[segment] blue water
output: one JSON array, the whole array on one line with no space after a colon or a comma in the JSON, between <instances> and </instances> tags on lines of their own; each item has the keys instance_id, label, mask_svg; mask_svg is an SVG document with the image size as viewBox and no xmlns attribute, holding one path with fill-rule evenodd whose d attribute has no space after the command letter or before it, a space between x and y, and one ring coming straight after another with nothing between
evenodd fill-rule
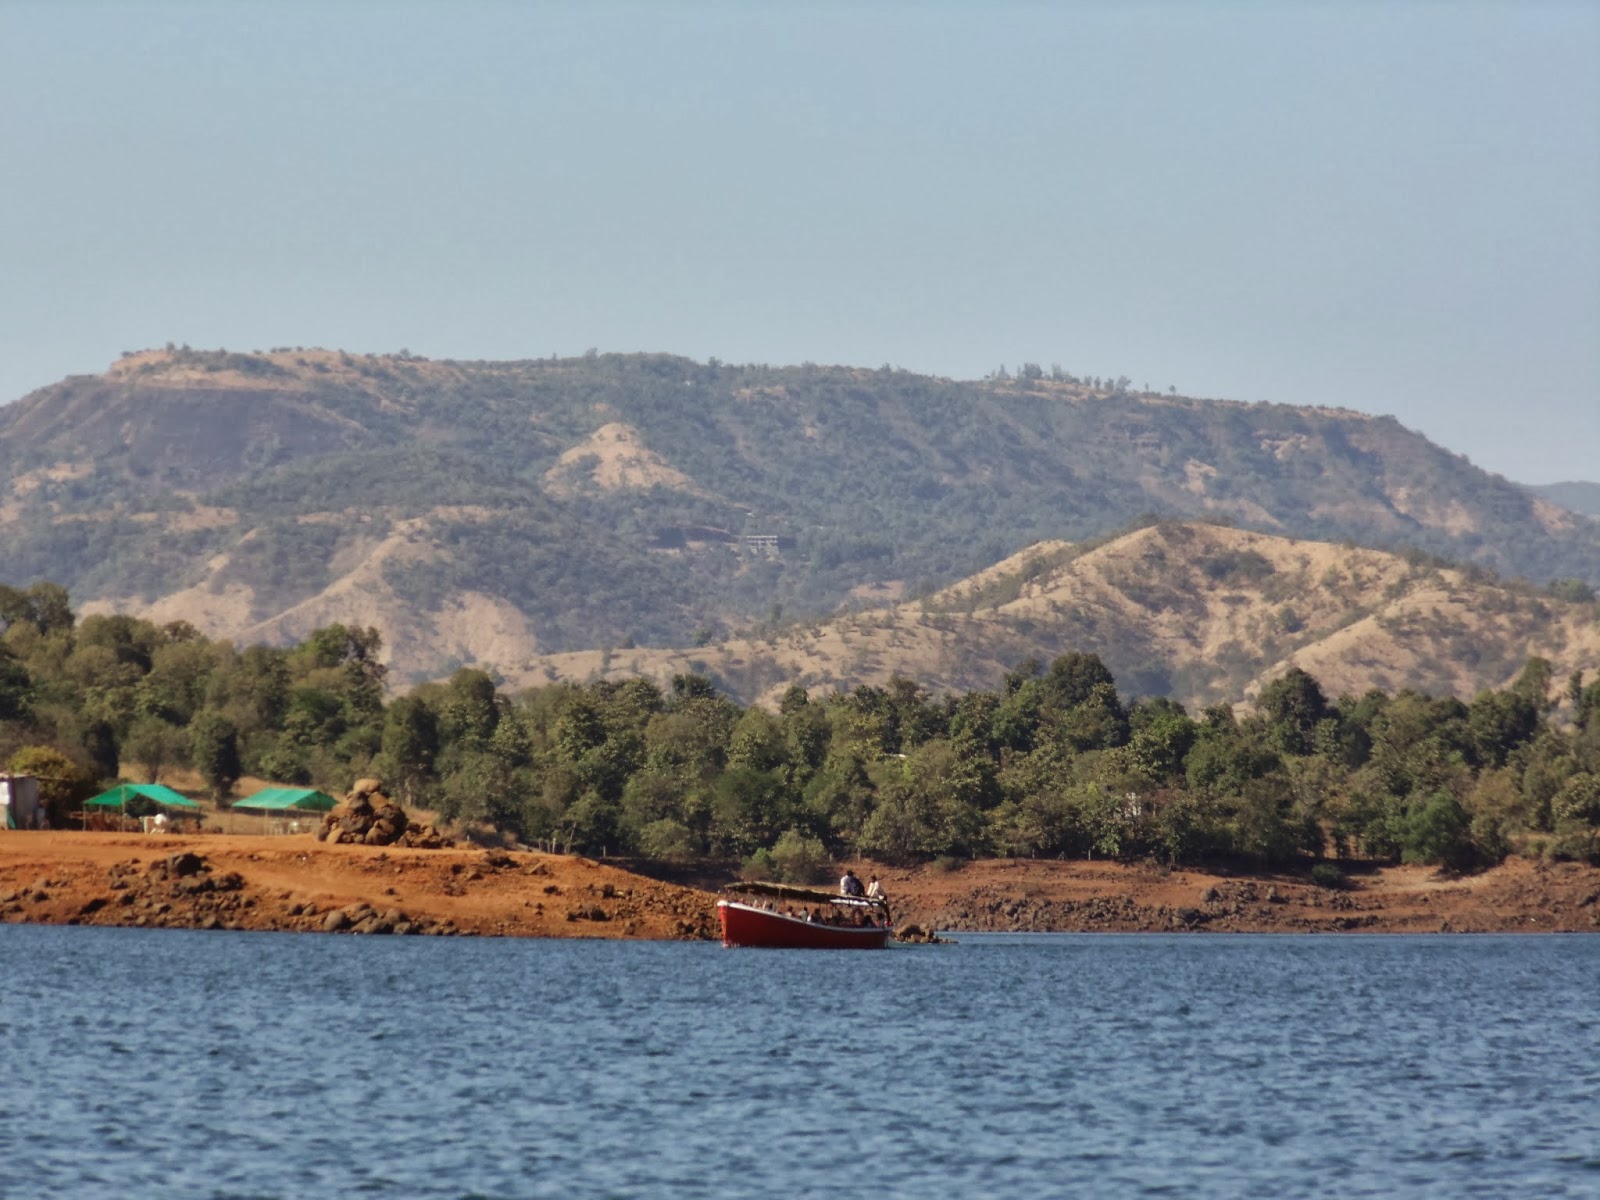
<instances>
[{"instance_id":1,"label":"blue water","mask_svg":"<svg viewBox=\"0 0 1600 1200\"><path fill-rule=\"evenodd\" d=\"M1443 937L994 936L880 953L726 951L714 945L453 939L395 939L0 926L0 1197L862 1197L1600 1196L1600 937Z\"/></svg>"}]
</instances>

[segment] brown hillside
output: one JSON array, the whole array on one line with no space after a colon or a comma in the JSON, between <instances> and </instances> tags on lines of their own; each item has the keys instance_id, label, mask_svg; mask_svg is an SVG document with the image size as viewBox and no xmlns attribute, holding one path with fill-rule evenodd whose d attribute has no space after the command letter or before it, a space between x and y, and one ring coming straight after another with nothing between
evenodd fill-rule
<instances>
[{"instance_id":1,"label":"brown hillside","mask_svg":"<svg viewBox=\"0 0 1600 1200\"><path fill-rule=\"evenodd\" d=\"M1223 572L1183 581L1130 543L1065 575L1053 569L1081 552L1049 540L996 567L989 564L1042 537L1084 542L1156 511L1198 521L1228 519L1282 536L1410 546L1531 578L1600 581L1600 526L1482 471L1389 418L1349 411L1166 396L1057 372L966 381L850 367L735 365L648 354L476 363L289 348L249 353L171 348L127 355L100 375L67 378L0 408L0 547L12 584L47 578L67 587L77 608L189 620L210 636L287 641L330 621L378 626L397 682L441 676L466 663L524 680L704 661L743 696L765 695L798 674L823 687L914 669L942 688L992 681L1004 665L1073 645L1100 650L1130 691L1232 698L1280 658L1316 652L1323 668L1461 690L1495 678L1532 628L1526 612L1499 611L1485 646L1477 638L1486 611L1449 579L1396 612L1382 586L1416 590L1417 563L1390 569L1375 596L1364 577L1312 594L1274 554L1270 579ZM742 637L701 653L600 653L603 646L675 646ZM1384 618L1325 650L1312 643L1364 616ZM769 635L784 614L821 622ZM945 590L908 608L905 596Z\"/></svg>"},{"instance_id":2,"label":"brown hillside","mask_svg":"<svg viewBox=\"0 0 1600 1200\"><path fill-rule=\"evenodd\" d=\"M769 634L686 650L637 649L557 654L505 666L514 685L644 674L666 681L674 672L710 671L744 699L771 702L792 682L823 690L882 683L898 673L939 691L994 687L1021 659L1079 649L1102 654L1126 692L1171 694L1190 705L1252 696L1266 680L1297 664L1319 678L1330 695L1409 687L1465 697L1509 683L1532 654L1550 659L1558 676L1600 669L1600 617L1594 604L1569 603L1474 571L1381 552L1205 525L1172 523L1152 526L1094 547L1045 542L923 600L896 604Z\"/></svg>"}]
</instances>

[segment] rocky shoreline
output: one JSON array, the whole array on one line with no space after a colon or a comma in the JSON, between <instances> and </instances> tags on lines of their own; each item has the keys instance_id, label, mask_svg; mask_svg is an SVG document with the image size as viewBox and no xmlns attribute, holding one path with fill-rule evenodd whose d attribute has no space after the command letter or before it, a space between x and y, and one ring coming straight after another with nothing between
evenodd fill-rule
<instances>
[{"instance_id":1,"label":"rocky shoreline","mask_svg":"<svg viewBox=\"0 0 1600 1200\"><path fill-rule=\"evenodd\" d=\"M658 880L581 857L451 846L438 849L314 840L311 836L143 835L10 831L0 834L0 921L150 928L218 929L396 936L522 936L701 940L718 938L713 891ZM958 868L875 869L889 890L898 927L936 932L1600 932L1600 868L1516 859L1478 875L1451 878L1424 867L1371 868L1330 889L1293 873L1245 876L1120 864L981 859Z\"/></svg>"}]
</instances>

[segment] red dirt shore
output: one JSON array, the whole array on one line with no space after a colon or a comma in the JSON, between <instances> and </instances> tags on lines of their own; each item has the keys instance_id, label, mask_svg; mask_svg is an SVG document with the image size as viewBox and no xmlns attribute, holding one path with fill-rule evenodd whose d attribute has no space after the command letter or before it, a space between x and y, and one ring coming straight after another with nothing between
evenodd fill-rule
<instances>
[{"instance_id":1,"label":"red dirt shore","mask_svg":"<svg viewBox=\"0 0 1600 1200\"><path fill-rule=\"evenodd\" d=\"M0 831L0 921L37 923L262 930L667 939L716 937L714 895L578 857L472 849L421 850L319 843L310 836L175 835ZM1345 889L1318 888L1304 872L1248 875L1095 862L980 860L953 870L898 870L856 863L862 878L876 871L891 896L897 923L951 931L1495 932L1600 931L1600 868L1513 859L1489 871L1456 879L1419 866L1353 871Z\"/></svg>"},{"instance_id":2,"label":"red dirt shore","mask_svg":"<svg viewBox=\"0 0 1600 1200\"><path fill-rule=\"evenodd\" d=\"M58 831L0 833L0 919L10 922L156 927L662 939L710 937L715 914L704 893L659 882L577 857L467 849L430 850L320 843L310 836L152 835Z\"/></svg>"}]
</instances>

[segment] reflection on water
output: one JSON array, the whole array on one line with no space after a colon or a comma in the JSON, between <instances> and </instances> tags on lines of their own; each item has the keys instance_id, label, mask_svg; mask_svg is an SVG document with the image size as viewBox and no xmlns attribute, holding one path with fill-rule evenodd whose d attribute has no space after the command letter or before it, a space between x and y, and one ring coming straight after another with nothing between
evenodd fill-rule
<instances>
[{"instance_id":1,"label":"reflection on water","mask_svg":"<svg viewBox=\"0 0 1600 1200\"><path fill-rule=\"evenodd\" d=\"M703 944L351 938L1 926L0 1192L9 1197L604 1196L1178 1196L1596 1196L1600 1186L1600 937L967 937L957 945L861 953L730 951Z\"/></svg>"}]
</instances>

